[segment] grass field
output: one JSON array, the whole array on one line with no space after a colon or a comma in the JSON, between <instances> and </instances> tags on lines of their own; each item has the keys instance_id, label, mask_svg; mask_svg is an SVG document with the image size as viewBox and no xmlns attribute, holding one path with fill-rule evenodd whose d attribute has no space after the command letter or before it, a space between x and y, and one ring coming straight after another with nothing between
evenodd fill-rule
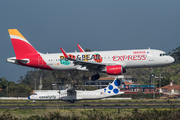
<instances>
[{"instance_id":1,"label":"grass field","mask_svg":"<svg viewBox=\"0 0 180 120\"><path fill-rule=\"evenodd\" d=\"M79 103L84 102L88 102L86 103L91 102L96 102L94 103L99 102L165 102L169 101L174 102L180 102L180 99L165 100L161 99L154 99L156 100L152 99L133 99L131 100L87 100L75 101L77 102L81 102ZM32 103L32 101L30 100L0 100L0 103L10 102L15 103ZM64 103L64 101L36 101L36 103L49 103L53 102Z\"/></svg>"},{"instance_id":2,"label":"grass field","mask_svg":"<svg viewBox=\"0 0 180 120\"><path fill-rule=\"evenodd\" d=\"M128 119L144 119L148 118L152 120L156 119L160 119L168 118L168 119L170 118L165 116L169 115L167 116L171 115L172 118L180 118L180 116L177 114L180 114L180 109L169 109L165 108L153 109L149 108L143 109L54 109L50 108L44 109L21 109L15 108L17 109L0 109L0 119L4 120L17 119L24 119L22 120L28 119L41 120L48 119L63 119L65 120L70 119L77 120L81 119L86 120L86 119L93 120L102 120L107 119L111 120L122 119L130 120ZM158 116L159 117L154 117L154 116Z\"/></svg>"},{"instance_id":3,"label":"grass field","mask_svg":"<svg viewBox=\"0 0 180 120\"><path fill-rule=\"evenodd\" d=\"M136 109L138 108L131 109L133 108L124 109L120 108L114 109L110 109L106 108L102 109L86 109L84 108L80 109L58 108L53 108L49 107L44 109L21 109L17 107L18 108L6 109L0 109L0 120L3 119L7 120L16 119L23 119L23 120L27 119L31 120L32 119L38 120L55 119L65 119L63 120L72 119L76 120L80 119L87 120L85 119L93 120L110 119L108 120L125 119L144 119L148 118L152 120L155 119L160 119L158 120L165 119L180 119L180 109L178 108L173 107L169 108L149 108L151 107L143 108L144 107ZM4 106L13 105L19 106L44 105L48 106L52 105L59 106L64 105L70 106L75 105L90 106L94 106L101 105L99 106L108 105L113 105L118 106L125 105L123 106L140 105L146 105L151 104L155 105L160 104L179 104L180 100L90 100L78 101L73 104L68 102L58 101L36 101L36 104L33 104L32 101L24 100L0 100L0 106ZM168 117L171 116L170 118Z\"/></svg>"}]
</instances>

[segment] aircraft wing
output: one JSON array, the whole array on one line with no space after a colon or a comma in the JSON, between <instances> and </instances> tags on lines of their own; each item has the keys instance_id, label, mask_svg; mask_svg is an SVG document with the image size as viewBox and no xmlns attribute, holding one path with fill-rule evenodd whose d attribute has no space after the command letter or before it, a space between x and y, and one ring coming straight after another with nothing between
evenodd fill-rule
<instances>
[{"instance_id":1,"label":"aircraft wing","mask_svg":"<svg viewBox=\"0 0 180 120\"><path fill-rule=\"evenodd\" d=\"M93 62L78 60L70 58L62 48L60 48L65 58L71 61L73 61L74 65L80 65L81 67L85 67L90 70L93 70L91 69L96 70L101 70L107 65L104 63Z\"/></svg>"},{"instance_id":2,"label":"aircraft wing","mask_svg":"<svg viewBox=\"0 0 180 120\"><path fill-rule=\"evenodd\" d=\"M82 67L86 67L88 69L101 69L105 67L106 65L104 63L90 62L77 60L73 62L75 66L76 65L81 65Z\"/></svg>"}]
</instances>

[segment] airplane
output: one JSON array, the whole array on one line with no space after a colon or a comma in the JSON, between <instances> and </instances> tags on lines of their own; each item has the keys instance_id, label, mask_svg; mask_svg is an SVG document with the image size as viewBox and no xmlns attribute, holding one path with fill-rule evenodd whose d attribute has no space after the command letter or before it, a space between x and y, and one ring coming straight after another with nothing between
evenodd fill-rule
<instances>
[{"instance_id":1,"label":"airplane","mask_svg":"<svg viewBox=\"0 0 180 120\"><path fill-rule=\"evenodd\" d=\"M7 59L7 62L19 65L25 66L42 69L49 70L57 71L61 70L65 71L66 70L72 70L93 71L95 75L92 75L91 80L96 80L100 78L99 72L103 72L109 75L121 75L121 74L126 72L126 69L131 68L136 68L151 67L158 66L167 65L174 62L174 58L168 55L163 51L154 49L146 49L126 50L122 50L102 51L98 51L84 52L84 51L81 47L77 47L81 50L79 51L81 52L67 53L61 48L62 53L43 54L37 51L26 39L17 29L8 29L16 57L12 57Z\"/></svg>"},{"instance_id":2,"label":"airplane","mask_svg":"<svg viewBox=\"0 0 180 120\"><path fill-rule=\"evenodd\" d=\"M88 91L74 90L35 90L33 94L28 97L29 100L33 100L33 102L38 101L49 101L54 100L71 101L69 102L74 103L74 101L85 100L95 100L105 98L122 94L124 94L125 93L120 91L120 87L122 84L122 78L116 77L112 83L105 88L92 91Z\"/></svg>"}]
</instances>

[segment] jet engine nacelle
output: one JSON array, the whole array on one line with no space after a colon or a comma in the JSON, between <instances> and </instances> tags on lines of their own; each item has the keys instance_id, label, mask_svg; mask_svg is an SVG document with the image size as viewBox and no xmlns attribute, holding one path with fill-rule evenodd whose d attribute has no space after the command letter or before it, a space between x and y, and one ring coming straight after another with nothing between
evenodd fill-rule
<instances>
[{"instance_id":1,"label":"jet engine nacelle","mask_svg":"<svg viewBox=\"0 0 180 120\"><path fill-rule=\"evenodd\" d=\"M110 66L106 66L106 71L108 75L121 75L121 74L126 72L126 69L123 69L122 65L114 65Z\"/></svg>"}]
</instances>

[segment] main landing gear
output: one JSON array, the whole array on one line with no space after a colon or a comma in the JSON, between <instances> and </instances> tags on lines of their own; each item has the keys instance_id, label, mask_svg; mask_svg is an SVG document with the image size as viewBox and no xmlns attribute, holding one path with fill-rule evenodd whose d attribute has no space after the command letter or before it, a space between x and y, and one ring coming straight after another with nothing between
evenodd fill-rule
<instances>
[{"instance_id":1,"label":"main landing gear","mask_svg":"<svg viewBox=\"0 0 180 120\"><path fill-rule=\"evenodd\" d=\"M96 75L92 75L91 80L94 81L99 79L100 78L99 74L94 74Z\"/></svg>"},{"instance_id":2,"label":"main landing gear","mask_svg":"<svg viewBox=\"0 0 180 120\"><path fill-rule=\"evenodd\" d=\"M71 100L71 103L74 103L74 100Z\"/></svg>"}]
</instances>

